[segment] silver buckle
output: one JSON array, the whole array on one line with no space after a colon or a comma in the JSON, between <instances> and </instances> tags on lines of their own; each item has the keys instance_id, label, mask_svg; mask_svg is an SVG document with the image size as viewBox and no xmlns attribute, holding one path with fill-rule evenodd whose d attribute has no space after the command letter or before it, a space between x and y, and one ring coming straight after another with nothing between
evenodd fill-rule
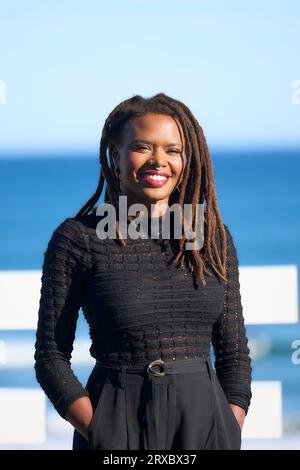
<instances>
[{"instance_id":1,"label":"silver buckle","mask_svg":"<svg viewBox=\"0 0 300 470\"><path fill-rule=\"evenodd\" d=\"M152 366L157 364L158 365L163 365L164 363L165 362L161 359L158 359L153 361L148 365L147 370L148 373L153 375L156 376L164 376L165 374L165 372L160 372L153 370L152 371Z\"/></svg>"}]
</instances>

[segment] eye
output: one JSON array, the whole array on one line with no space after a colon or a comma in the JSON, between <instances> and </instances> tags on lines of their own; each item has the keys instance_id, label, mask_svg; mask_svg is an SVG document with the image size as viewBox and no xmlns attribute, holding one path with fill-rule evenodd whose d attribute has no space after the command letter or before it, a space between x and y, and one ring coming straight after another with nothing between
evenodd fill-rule
<instances>
[{"instance_id":1,"label":"eye","mask_svg":"<svg viewBox=\"0 0 300 470\"><path fill-rule=\"evenodd\" d=\"M137 150L151 150L147 147L143 146L136 146L132 149ZM175 153L178 154L181 152L177 149L172 149L167 152L171 153Z\"/></svg>"}]
</instances>

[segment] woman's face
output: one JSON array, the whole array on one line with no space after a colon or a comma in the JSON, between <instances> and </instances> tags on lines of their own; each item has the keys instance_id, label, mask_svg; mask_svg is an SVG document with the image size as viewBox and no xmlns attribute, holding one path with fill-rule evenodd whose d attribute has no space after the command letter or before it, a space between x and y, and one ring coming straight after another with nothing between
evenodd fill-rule
<instances>
[{"instance_id":1,"label":"woman's face","mask_svg":"<svg viewBox=\"0 0 300 470\"><path fill-rule=\"evenodd\" d=\"M134 203L143 203L149 211L152 204L168 204L169 197L179 181L183 168L184 148L176 122L172 117L161 114L149 113L143 116L132 119L123 127L121 142L118 147L119 153L116 164L120 171L121 186L121 195L127 195L127 207Z\"/></svg>"}]
</instances>

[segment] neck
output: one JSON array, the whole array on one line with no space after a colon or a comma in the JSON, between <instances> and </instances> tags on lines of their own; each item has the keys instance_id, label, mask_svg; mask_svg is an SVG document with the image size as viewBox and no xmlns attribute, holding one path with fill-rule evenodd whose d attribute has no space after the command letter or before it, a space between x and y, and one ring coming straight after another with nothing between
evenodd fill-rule
<instances>
[{"instance_id":1,"label":"neck","mask_svg":"<svg viewBox=\"0 0 300 470\"><path fill-rule=\"evenodd\" d=\"M153 202L150 200L141 201L133 200L130 196L126 195L127 197L127 210L132 205L136 203L139 203L144 205L145 206L145 210L140 211L140 216L145 217L143 216L150 218L160 218L164 217L167 213L168 207L168 198L160 201L155 201ZM121 194L121 196L126 196L123 194Z\"/></svg>"}]
</instances>

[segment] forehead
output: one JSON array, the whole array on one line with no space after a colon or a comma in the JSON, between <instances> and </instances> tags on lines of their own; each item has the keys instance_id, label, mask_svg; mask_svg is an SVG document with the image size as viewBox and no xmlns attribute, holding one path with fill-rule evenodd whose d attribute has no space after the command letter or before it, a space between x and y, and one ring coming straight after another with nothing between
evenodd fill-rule
<instances>
[{"instance_id":1,"label":"forehead","mask_svg":"<svg viewBox=\"0 0 300 470\"><path fill-rule=\"evenodd\" d=\"M181 139L178 127L174 119L170 116L159 114L150 113L143 116L135 118L126 123L122 131L122 143L126 145L130 144L133 140L144 139L159 145L168 145L173 144L181 146ZM182 138L184 142L184 139L183 133ZM181 127L179 123L178 124Z\"/></svg>"}]
</instances>

